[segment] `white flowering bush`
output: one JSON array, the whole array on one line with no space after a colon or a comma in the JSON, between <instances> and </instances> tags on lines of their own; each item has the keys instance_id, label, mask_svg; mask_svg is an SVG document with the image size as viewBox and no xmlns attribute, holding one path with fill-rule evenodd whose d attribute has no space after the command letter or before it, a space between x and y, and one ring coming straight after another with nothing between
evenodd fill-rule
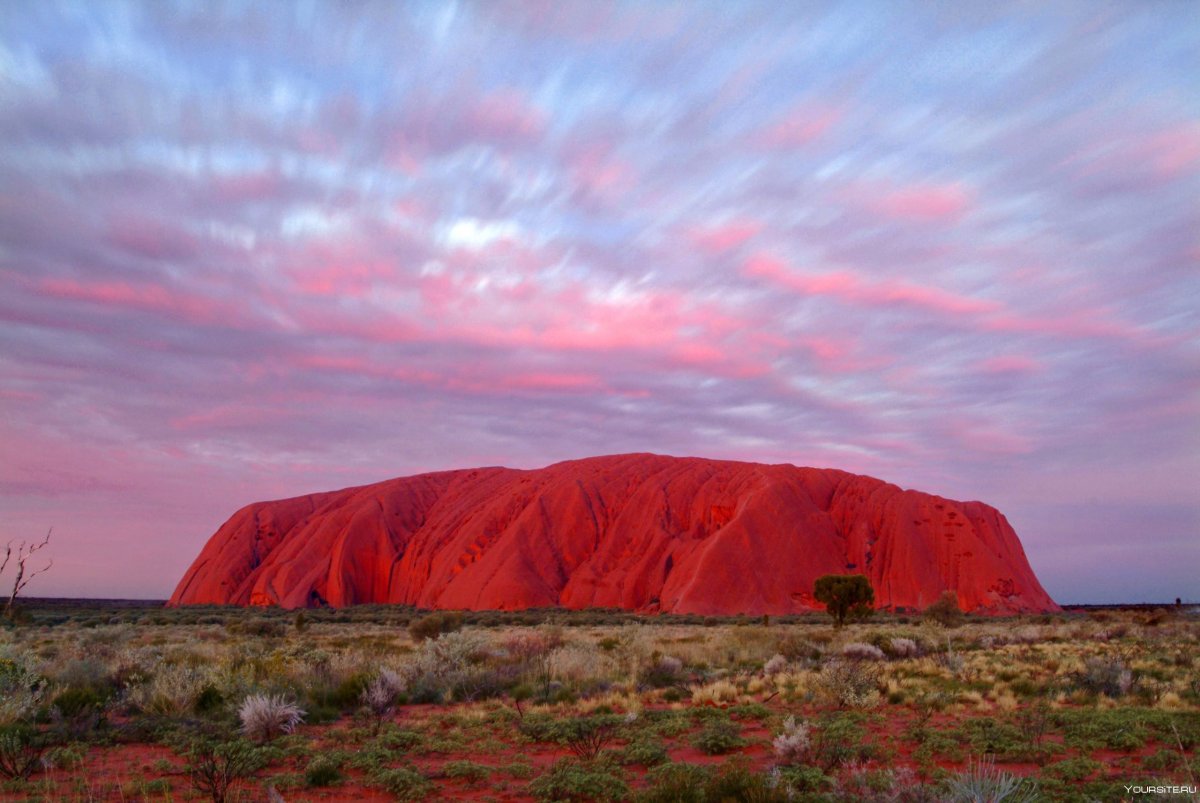
<instances>
[{"instance_id":1,"label":"white flowering bush","mask_svg":"<svg viewBox=\"0 0 1200 803\"><path fill-rule=\"evenodd\" d=\"M783 730L772 740L772 745L775 756L783 764L789 765L802 763L811 746L810 730L808 724L797 720L794 716L790 716L783 722Z\"/></svg>"},{"instance_id":2,"label":"white flowering bush","mask_svg":"<svg viewBox=\"0 0 1200 803\"><path fill-rule=\"evenodd\" d=\"M247 738L260 743L267 742L279 735L293 732L296 726L302 722L305 712L296 704L276 695L253 694L245 698L237 713L241 722L241 731Z\"/></svg>"},{"instance_id":3,"label":"white flowering bush","mask_svg":"<svg viewBox=\"0 0 1200 803\"><path fill-rule=\"evenodd\" d=\"M470 631L454 631L423 641L414 661L405 670L405 681L412 701L439 703L451 701L471 701L495 696L501 693L511 679L496 663L497 656L493 653L487 640L477 633Z\"/></svg>"},{"instance_id":4,"label":"white flowering bush","mask_svg":"<svg viewBox=\"0 0 1200 803\"><path fill-rule=\"evenodd\" d=\"M385 718L392 714L399 699L406 689L406 684L401 675L388 668L382 668L370 681L360 694L360 700L369 715L375 720L377 729Z\"/></svg>"}]
</instances>

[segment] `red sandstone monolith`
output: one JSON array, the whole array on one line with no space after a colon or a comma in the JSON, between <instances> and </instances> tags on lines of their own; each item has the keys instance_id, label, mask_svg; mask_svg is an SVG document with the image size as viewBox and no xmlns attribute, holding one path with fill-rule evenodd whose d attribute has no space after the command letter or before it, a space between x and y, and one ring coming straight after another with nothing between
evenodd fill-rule
<instances>
[{"instance_id":1,"label":"red sandstone monolith","mask_svg":"<svg viewBox=\"0 0 1200 803\"><path fill-rule=\"evenodd\" d=\"M924 608L948 588L956 591L962 610L998 614L1058 610L1032 572L1016 534L1002 514L981 502L956 502L836 470L638 454L572 460L537 470L487 468L431 473L349 489L250 505L237 512L211 537L176 589L169 603L304 606L396 603L443 609L492 609L613 607L649 612L713 614L783 614L821 609L811 595L816 578L824 574L863 573L871 579L878 608Z\"/></svg>"}]
</instances>

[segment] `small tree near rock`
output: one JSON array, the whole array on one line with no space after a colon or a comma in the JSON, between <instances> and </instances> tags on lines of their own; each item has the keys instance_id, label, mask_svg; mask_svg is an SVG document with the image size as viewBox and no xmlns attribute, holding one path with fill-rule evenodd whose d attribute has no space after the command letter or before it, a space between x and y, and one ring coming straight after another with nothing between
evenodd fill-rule
<instances>
[{"instance_id":1,"label":"small tree near rock","mask_svg":"<svg viewBox=\"0 0 1200 803\"><path fill-rule=\"evenodd\" d=\"M926 608L923 615L927 619L935 621L946 627L954 627L962 624L964 615L958 604L957 594L951 590L942 591L940 598Z\"/></svg>"},{"instance_id":2,"label":"small tree near rock","mask_svg":"<svg viewBox=\"0 0 1200 803\"><path fill-rule=\"evenodd\" d=\"M814 598L825 604L828 612L834 618L836 626L841 627L847 618L856 619L867 618L873 611L874 591L866 575L856 574L854 575L826 575L817 579L814 588Z\"/></svg>"}]
</instances>

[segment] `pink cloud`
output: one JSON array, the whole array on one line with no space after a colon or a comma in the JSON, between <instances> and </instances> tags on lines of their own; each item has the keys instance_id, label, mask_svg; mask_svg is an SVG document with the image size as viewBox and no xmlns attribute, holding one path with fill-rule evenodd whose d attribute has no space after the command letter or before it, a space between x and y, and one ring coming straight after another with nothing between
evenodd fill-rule
<instances>
[{"instance_id":1,"label":"pink cloud","mask_svg":"<svg viewBox=\"0 0 1200 803\"><path fill-rule=\"evenodd\" d=\"M1000 429L989 423L958 421L949 424L949 433L959 444L975 453L981 452L995 455L1014 456L1029 454L1035 450L1035 441L1024 435Z\"/></svg>"},{"instance_id":2,"label":"pink cloud","mask_svg":"<svg viewBox=\"0 0 1200 803\"><path fill-rule=\"evenodd\" d=\"M759 141L768 148L779 149L797 148L806 145L822 136L842 118L841 109L806 104L802 104L780 120L763 130L759 136Z\"/></svg>"},{"instance_id":3,"label":"pink cloud","mask_svg":"<svg viewBox=\"0 0 1200 803\"><path fill-rule=\"evenodd\" d=\"M1192 122L1157 134L1150 139L1146 149L1159 176L1166 178L1175 178L1194 170L1200 162L1200 122Z\"/></svg>"},{"instance_id":4,"label":"pink cloud","mask_svg":"<svg viewBox=\"0 0 1200 803\"><path fill-rule=\"evenodd\" d=\"M914 185L886 191L870 199L868 203L871 207L892 218L915 221L946 221L960 218L973 207L973 195L961 181L945 184Z\"/></svg>"},{"instance_id":5,"label":"pink cloud","mask_svg":"<svg viewBox=\"0 0 1200 803\"><path fill-rule=\"evenodd\" d=\"M746 243L762 230L762 225L756 221L741 219L708 227L696 229L689 233L690 239L702 250L708 253L716 255L735 249Z\"/></svg>"},{"instance_id":6,"label":"pink cloud","mask_svg":"<svg viewBox=\"0 0 1200 803\"><path fill-rule=\"evenodd\" d=\"M1070 312L1059 317L1021 315L1017 313L1007 313L990 318L983 324L986 330L998 332L1013 332L1076 338L1115 338L1133 340L1143 340L1147 334L1143 331L1100 312L1083 310Z\"/></svg>"},{"instance_id":7,"label":"pink cloud","mask_svg":"<svg viewBox=\"0 0 1200 803\"><path fill-rule=\"evenodd\" d=\"M981 361L977 366L982 373L998 375L1011 374L1024 374L1035 373L1042 370L1043 366L1040 362L1029 357L1018 355L1007 355L992 357Z\"/></svg>"},{"instance_id":8,"label":"pink cloud","mask_svg":"<svg viewBox=\"0 0 1200 803\"><path fill-rule=\"evenodd\" d=\"M126 253L152 260L169 260L184 259L195 255L199 250L198 240L190 233L155 220L140 216L121 216L109 222L108 242Z\"/></svg>"},{"instance_id":9,"label":"pink cloud","mask_svg":"<svg viewBox=\"0 0 1200 803\"><path fill-rule=\"evenodd\" d=\"M814 274L798 273L777 258L764 254L756 254L748 259L743 266L743 274L749 277L765 280L805 295L828 295L852 304L880 308L891 306L911 306L943 314L968 315L994 312L1001 309L1001 304L958 294L938 288L894 280L871 282L852 272L840 271Z\"/></svg>"},{"instance_id":10,"label":"pink cloud","mask_svg":"<svg viewBox=\"0 0 1200 803\"><path fill-rule=\"evenodd\" d=\"M632 186L635 172L632 166L626 161L614 155L611 145L604 143L592 143L579 148L569 159L570 170L575 183L586 191L599 195L605 195L626 190Z\"/></svg>"},{"instance_id":11,"label":"pink cloud","mask_svg":"<svg viewBox=\"0 0 1200 803\"><path fill-rule=\"evenodd\" d=\"M63 279L47 279L38 284L39 291L50 296L107 306L136 309L182 317L189 321L205 323L220 319L229 320L230 308L205 297L174 292L160 285L139 285L116 281L89 283Z\"/></svg>"},{"instance_id":12,"label":"pink cloud","mask_svg":"<svg viewBox=\"0 0 1200 803\"><path fill-rule=\"evenodd\" d=\"M468 113L466 122L473 132L486 140L512 141L517 140L529 141L541 137L546 125L546 114L523 92L514 88L503 88L490 93L477 100Z\"/></svg>"},{"instance_id":13,"label":"pink cloud","mask_svg":"<svg viewBox=\"0 0 1200 803\"><path fill-rule=\"evenodd\" d=\"M256 172L242 173L216 178L213 184L214 193L218 201L229 202L262 201L279 197L284 187L284 180L280 173L274 169Z\"/></svg>"}]
</instances>

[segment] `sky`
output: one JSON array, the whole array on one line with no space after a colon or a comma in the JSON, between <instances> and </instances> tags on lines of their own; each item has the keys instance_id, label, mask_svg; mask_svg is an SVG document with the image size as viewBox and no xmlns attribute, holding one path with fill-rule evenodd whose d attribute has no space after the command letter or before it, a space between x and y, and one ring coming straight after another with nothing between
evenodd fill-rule
<instances>
[{"instance_id":1,"label":"sky","mask_svg":"<svg viewBox=\"0 0 1200 803\"><path fill-rule=\"evenodd\" d=\"M89 2L0 3L0 540L40 539L51 527L53 567L24 591L35 596L166 598L214 529L244 504L435 470L490 465L530 468L589 455L646 452L838 468L956 499L981 499L1008 515L1041 582L1060 603L1200 600L1200 3L1186 2L658 3L558 2Z\"/></svg>"}]
</instances>

